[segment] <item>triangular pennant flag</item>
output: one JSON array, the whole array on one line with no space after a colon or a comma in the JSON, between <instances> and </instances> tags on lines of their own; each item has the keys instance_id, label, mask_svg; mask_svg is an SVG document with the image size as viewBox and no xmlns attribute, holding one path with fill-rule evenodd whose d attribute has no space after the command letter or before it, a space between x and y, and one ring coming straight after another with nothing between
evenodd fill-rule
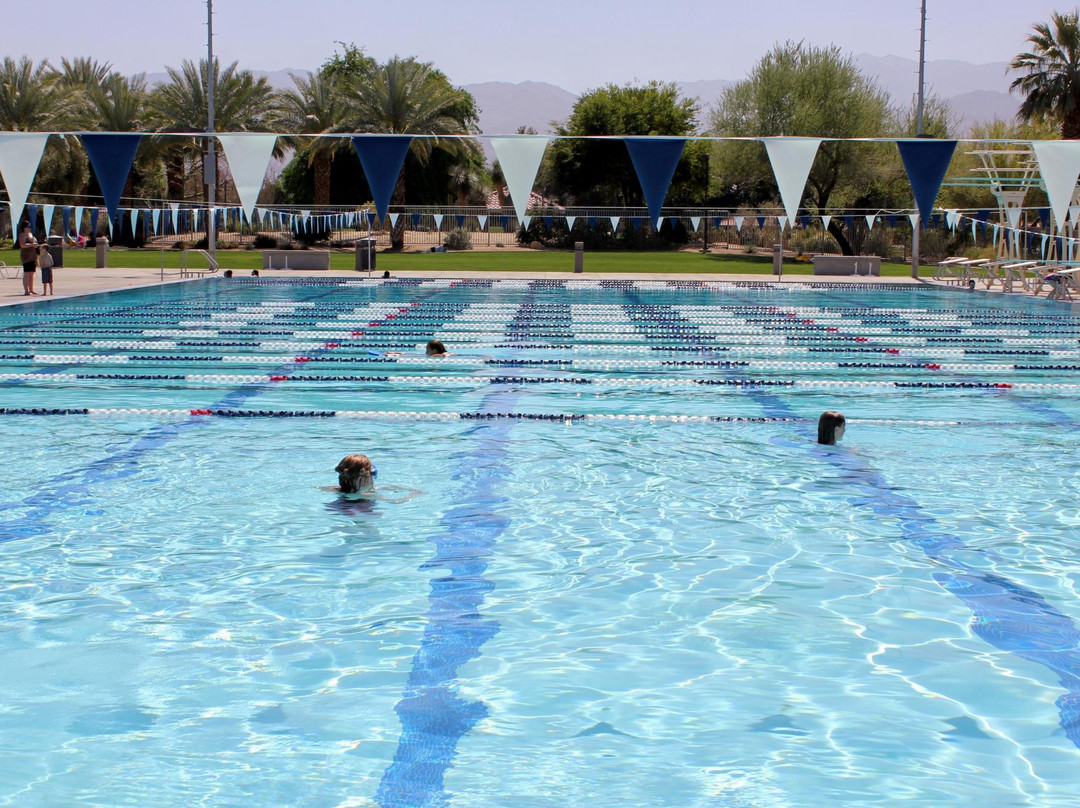
<instances>
[{"instance_id":1,"label":"triangular pennant flag","mask_svg":"<svg viewBox=\"0 0 1080 808\"><path fill-rule=\"evenodd\" d=\"M740 232L746 217L740 216L735 216L734 220L737 232Z\"/></svg>"},{"instance_id":2,"label":"triangular pennant flag","mask_svg":"<svg viewBox=\"0 0 1080 808\"><path fill-rule=\"evenodd\" d=\"M788 223L788 217L784 216L778 216L777 219L778 225L781 231L785 230Z\"/></svg>"},{"instance_id":3,"label":"triangular pennant flag","mask_svg":"<svg viewBox=\"0 0 1080 808\"><path fill-rule=\"evenodd\" d=\"M832 215L823 215L821 217L824 230L828 230L830 224L832 219Z\"/></svg>"},{"instance_id":4,"label":"triangular pennant flag","mask_svg":"<svg viewBox=\"0 0 1080 808\"><path fill-rule=\"evenodd\" d=\"M161 212L160 209L153 209L152 214L152 223L153 231L155 235L159 234L159 230L160 216Z\"/></svg>"},{"instance_id":5,"label":"triangular pennant flag","mask_svg":"<svg viewBox=\"0 0 1080 808\"><path fill-rule=\"evenodd\" d=\"M48 138L48 133L0 133L0 173L7 191L10 202L11 224L14 237L18 238L18 229L27 197L29 193Z\"/></svg>"},{"instance_id":6,"label":"triangular pennant flag","mask_svg":"<svg viewBox=\"0 0 1080 808\"><path fill-rule=\"evenodd\" d=\"M699 228L701 220L701 217L691 217L690 220L692 227L693 232L697 232Z\"/></svg>"},{"instance_id":7,"label":"triangular pennant flag","mask_svg":"<svg viewBox=\"0 0 1080 808\"><path fill-rule=\"evenodd\" d=\"M95 239L98 234L98 224L100 211L96 208L92 208L90 211L90 236Z\"/></svg>"},{"instance_id":8,"label":"triangular pennant flag","mask_svg":"<svg viewBox=\"0 0 1080 808\"><path fill-rule=\"evenodd\" d=\"M807 180L821 142L820 138L792 137L771 137L763 139L778 187L788 220L794 221L800 204Z\"/></svg>"},{"instance_id":9,"label":"triangular pennant flag","mask_svg":"<svg viewBox=\"0 0 1080 808\"><path fill-rule=\"evenodd\" d=\"M659 228L659 218L668 189L684 148L686 140L682 138L651 137L647 138L627 137L625 142L644 194L651 221Z\"/></svg>"},{"instance_id":10,"label":"triangular pennant flag","mask_svg":"<svg viewBox=\"0 0 1080 808\"><path fill-rule=\"evenodd\" d=\"M1007 206L1005 211L1008 222L1013 229L1018 229L1020 225L1020 220L1023 210L1018 204L1014 206L1008 207Z\"/></svg>"},{"instance_id":11,"label":"triangular pennant flag","mask_svg":"<svg viewBox=\"0 0 1080 808\"><path fill-rule=\"evenodd\" d=\"M494 137L489 140L499 162L518 219L523 220L527 210L534 182L545 152L549 138L542 135L519 135L517 136Z\"/></svg>"},{"instance_id":12,"label":"triangular pennant flag","mask_svg":"<svg viewBox=\"0 0 1080 808\"><path fill-rule=\"evenodd\" d=\"M418 230L420 225L421 219L421 214L413 213L411 216L412 226L414 230Z\"/></svg>"},{"instance_id":13,"label":"triangular pennant flag","mask_svg":"<svg viewBox=\"0 0 1080 808\"><path fill-rule=\"evenodd\" d=\"M28 204L26 207L27 215L27 219L31 225L32 233L37 233L37 224L39 208L39 204Z\"/></svg>"},{"instance_id":14,"label":"triangular pennant flag","mask_svg":"<svg viewBox=\"0 0 1080 808\"><path fill-rule=\"evenodd\" d=\"M617 231L620 221L620 217L616 216L608 217L611 224L612 229L613 233Z\"/></svg>"},{"instance_id":15,"label":"triangular pennant flag","mask_svg":"<svg viewBox=\"0 0 1080 808\"><path fill-rule=\"evenodd\" d=\"M481 216L477 216L478 223L481 231L485 229L487 224L488 216L483 215Z\"/></svg>"},{"instance_id":16,"label":"triangular pennant flag","mask_svg":"<svg viewBox=\"0 0 1080 808\"><path fill-rule=\"evenodd\" d=\"M111 224L112 220L116 217L121 195L142 137L138 134L88 134L79 135L89 158L103 195Z\"/></svg>"},{"instance_id":17,"label":"triangular pennant flag","mask_svg":"<svg viewBox=\"0 0 1080 808\"><path fill-rule=\"evenodd\" d=\"M434 214L433 216L435 224L436 231L440 231L444 216L443 214Z\"/></svg>"},{"instance_id":18,"label":"triangular pennant flag","mask_svg":"<svg viewBox=\"0 0 1080 808\"><path fill-rule=\"evenodd\" d=\"M388 207L399 175L412 140L411 135L366 135L352 137L354 148L359 158L374 199L378 216L381 222L386 219Z\"/></svg>"},{"instance_id":19,"label":"triangular pennant flag","mask_svg":"<svg viewBox=\"0 0 1080 808\"><path fill-rule=\"evenodd\" d=\"M1054 222L1059 229L1063 226L1067 210L1080 173L1080 141L1032 141L1032 145L1054 217Z\"/></svg>"},{"instance_id":20,"label":"triangular pennant flag","mask_svg":"<svg viewBox=\"0 0 1080 808\"><path fill-rule=\"evenodd\" d=\"M971 233L973 239L977 239L977 231L978 221L972 218L971 223Z\"/></svg>"},{"instance_id":21,"label":"triangular pennant flag","mask_svg":"<svg viewBox=\"0 0 1080 808\"><path fill-rule=\"evenodd\" d=\"M390 223L392 228L396 228L400 215L399 213L389 214Z\"/></svg>"},{"instance_id":22,"label":"triangular pennant flag","mask_svg":"<svg viewBox=\"0 0 1080 808\"><path fill-rule=\"evenodd\" d=\"M455 218L457 228L461 229L465 227L466 216L462 215L457 215Z\"/></svg>"},{"instance_id":23,"label":"triangular pennant flag","mask_svg":"<svg viewBox=\"0 0 1080 808\"><path fill-rule=\"evenodd\" d=\"M956 146L956 140L912 139L901 139L896 142L912 188L917 208L924 226L928 224L938 192L943 181Z\"/></svg>"},{"instance_id":24,"label":"triangular pennant flag","mask_svg":"<svg viewBox=\"0 0 1080 808\"><path fill-rule=\"evenodd\" d=\"M907 214L912 227L914 229L918 227L919 217L918 213Z\"/></svg>"},{"instance_id":25,"label":"triangular pennant flag","mask_svg":"<svg viewBox=\"0 0 1080 808\"><path fill-rule=\"evenodd\" d=\"M178 220L179 212L178 208L174 207L171 211L172 224L173 230L173 234L176 235L179 233L178 224Z\"/></svg>"},{"instance_id":26,"label":"triangular pennant flag","mask_svg":"<svg viewBox=\"0 0 1080 808\"><path fill-rule=\"evenodd\" d=\"M47 205L43 205L44 223L45 232L46 238L51 232L55 210L55 206L46 204Z\"/></svg>"},{"instance_id":27,"label":"triangular pennant flag","mask_svg":"<svg viewBox=\"0 0 1080 808\"><path fill-rule=\"evenodd\" d=\"M133 239L136 235L137 228L140 211L136 209L132 209L129 211L130 217L130 225L132 237Z\"/></svg>"},{"instance_id":28,"label":"triangular pennant flag","mask_svg":"<svg viewBox=\"0 0 1080 808\"><path fill-rule=\"evenodd\" d=\"M550 231L553 227L554 217L550 216L543 217L546 228Z\"/></svg>"},{"instance_id":29,"label":"triangular pennant flag","mask_svg":"<svg viewBox=\"0 0 1080 808\"><path fill-rule=\"evenodd\" d=\"M62 209L62 232L66 237L71 231L71 208L65 205Z\"/></svg>"},{"instance_id":30,"label":"triangular pennant flag","mask_svg":"<svg viewBox=\"0 0 1080 808\"><path fill-rule=\"evenodd\" d=\"M755 218L759 229L764 229L766 223L767 217L761 216Z\"/></svg>"},{"instance_id":31,"label":"triangular pennant flag","mask_svg":"<svg viewBox=\"0 0 1080 808\"><path fill-rule=\"evenodd\" d=\"M531 225L532 217L527 215L521 217L520 221L522 227L527 231Z\"/></svg>"},{"instance_id":32,"label":"triangular pennant flag","mask_svg":"<svg viewBox=\"0 0 1080 808\"><path fill-rule=\"evenodd\" d=\"M866 222L868 229L872 229L874 225L876 219L876 215L865 215L864 218Z\"/></svg>"},{"instance_id":33,"label":"triangular pennant flag","mask_svg":"<svg viewBox=\"0 0 1080 808\"><path fill-rule=\"evenodd\" d=\"M567 216L565 218L568 231L572 231L574 227L577 217L575 216Z\"/></svg>"}]
</instances>

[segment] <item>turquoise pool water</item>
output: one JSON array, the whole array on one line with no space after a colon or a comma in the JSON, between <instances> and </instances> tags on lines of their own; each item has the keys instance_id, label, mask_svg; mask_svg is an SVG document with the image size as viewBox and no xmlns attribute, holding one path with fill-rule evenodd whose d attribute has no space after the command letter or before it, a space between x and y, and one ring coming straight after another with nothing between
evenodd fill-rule
<instances>
[{"instance_id":1,"label":"turquoise pool water","mask_svg":"<svg viewBox=\"0 0 1080 808\"><path fill-rule=\"evenodd\" d=\"M1080 323L1069 307L937 290L788 289L762 285L594 282L288 282L221 280L0 309L0 419L9 474L0 494L2 804L406 806L605 805L770 806L889 804L1074 806L1080 734L1080 609L1076 589ZM374 457L381 482L420 490L406 503L343 504L327 491L338 458L356 450ZM850 421L842 446L813 444L816 416L840 408ZM453 356L429 360L421 348L433 336L447 341Z\"/></svg>"}]
</instances>

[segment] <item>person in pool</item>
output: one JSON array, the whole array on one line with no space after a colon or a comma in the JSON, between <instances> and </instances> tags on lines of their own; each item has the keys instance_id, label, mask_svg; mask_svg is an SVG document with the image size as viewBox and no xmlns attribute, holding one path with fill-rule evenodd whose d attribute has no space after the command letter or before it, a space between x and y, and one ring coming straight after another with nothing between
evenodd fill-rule
<instances>
[{"instance_id":1,"label":"person in pool","mask_svg":"<svg viewBox=\"0 0 1080 808\"><path fill-rule=\"evenodd\" d=\"M817 443L825 445L834 445L841 440L845 432L846 420L843 414L835 411L826 411L820 416L818 424L818 434Z\"/></svg>"},{"instance_id":2,"label":"person in pool","mask_svg":"<svg viewBox=\"0 0 1080 808\"><path fill-rule=\"evenodd\" d=\"M398 486L388 486L382 489L376 490L375 483L378 471L366 455L357 453L345 456L335 467L338 477L338 487L328 487L326 490L337 491L347 499L353 500L360 499L370 500L377 499L392 502L404 502L420 492L415 489ZM401 492L404 496L387 496L387 492Z\"/></svg>"},{"instance_id":3,"label":"person in pool","mask_svg":"<svg viewBox=\"0 0 1080 808\"><path fill-rule=\"evenodd\" d=\"M428 342L426 346L426 355L430 357L440 357L450 355L444 344L440 340L434 339Z\"/></svg>"}]
</instances>

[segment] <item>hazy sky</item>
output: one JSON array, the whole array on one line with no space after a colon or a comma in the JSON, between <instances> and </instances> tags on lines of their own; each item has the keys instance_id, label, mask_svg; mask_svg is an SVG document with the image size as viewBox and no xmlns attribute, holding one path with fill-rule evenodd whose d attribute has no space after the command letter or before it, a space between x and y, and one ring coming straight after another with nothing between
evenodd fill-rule
<instances>
[{"instance_id":1,"label":"hazy sky","mask_svg":"<svg viewBox=\"0 0 1080 808\"><path fill-rule=\"evenodd\" d=\"M774 42L799 38L816 45L834 43L852 54L917 56L919 0L649 0L541 0L537 2L474 2L466 0L215 0L215 50L219 59L253 69L314 68L333 52L335 41L355 42L379 60L394 55L413 55L436 64L458 85L488 81L547 81L574 92L608 83L655 79L684 81L741 78ZM30 33L14 43L12 18L0 28L0 55L26 55L59 63L61 57L84 55L106 60L125 73L158 72L187 58L205 57L205 0L37 0L21 6ZM982 63L1004 61L1023 50L1032 22L1047 20L1052 9L1070 10L1073 4L1040 0L929 0L927 58Z\"/></svg>"}]
</instances>

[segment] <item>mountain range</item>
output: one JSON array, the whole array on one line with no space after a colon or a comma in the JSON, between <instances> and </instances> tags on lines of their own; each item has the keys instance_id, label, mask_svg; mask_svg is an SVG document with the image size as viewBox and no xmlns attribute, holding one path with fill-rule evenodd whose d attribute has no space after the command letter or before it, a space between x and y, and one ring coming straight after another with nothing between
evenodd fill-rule
<instances>
[{"instance_id":1,"label":"mountain range","mask_svg":"<svg viewBox=\"0 0 1080 808\"><path fill-rule=\"evenodd\" d=\"M926 63L926 92L948 101L959 120L961 135L974 124L998 119L1012 119L1020 101L1008 92L1007 62L976 64L954 60L931 60ZM464 85L474 97L480 110L480 130L488 134L512 134L522 126L531 127L539 133L552 133L553 122L566 121L578 96L558 86L540 81L509 82L491 81ZM854 57L855 63L865 75L875 78L883 89L889 92L895 104L905 107L915 95L917 87L917 62L904 57L861 54ZM702 112L700 125L707 125L709 111L718 101L724 89L736 82L726 79L677 81L684 96L699 98ZM260 76L266 76L275 89L292 89L290 74L306 74L305 70L288 68L274 71L253 71ZM167 79L166 73L147 74L148 83L152 85Z\"/></svg>"}]
</instances>

